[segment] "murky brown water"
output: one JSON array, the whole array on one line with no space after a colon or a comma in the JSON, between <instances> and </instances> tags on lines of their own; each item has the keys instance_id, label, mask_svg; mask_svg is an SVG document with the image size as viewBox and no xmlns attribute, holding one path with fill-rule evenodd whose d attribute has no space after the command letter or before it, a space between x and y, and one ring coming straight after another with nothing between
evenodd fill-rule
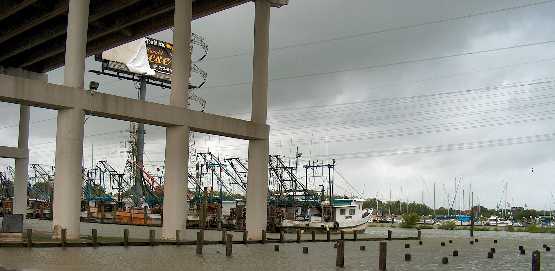
<instances>
[{"instance_id":1,"label":"murky brown water","mask_svg":"<svg viewBox=\"0 0 555 271\"><path fill-rule=\"evenodd\" d=\"M274 252L273 244L233 245L233 257L226 257L224 245L205 246L203 256L195 256L195 246L120 247L78 248L0 248L0 266L25 270L159 270L377 270L378 250L378 242L362 242L346 242L345 253L345 269L335 268L336 251L331 243L280 244L280 252ZM468 232L461 231L423 230L423 246L419 246L417 241L388 241L388 270L530 270L531 252L536 249L541 251L542 270L555 270L555 250L546 253L542 248L543 243L555 248L555 235L499 232L477 232L476 237L480 241L474 245L469 244ZM120 236L121 231L124 226L102 225L99 231L106 235ZM363 236L382 237L386 235L387 228L369 228ZM393 229L394 236L415 236L415 230ZM133 227L131 234L148 236L148 228ZM487 259L487 253L492 246L496 248L494 259ZM518 245L524 245L527 255L519 255ZM412 262L404 262L404 253L412 254ZM445 265L441 264L441 257L449 256L449 264ZM207 234L207 239L219 238L219 233ZM83 225L83 232L89 232L88 227L98 227L98 225ZM453 249L459 250L459 257L451 257ZM309 254L302 254L302 246L309 247ZM33 228L48 227L40 223L33 225ZM360 245L366 245L366 251L359 251ZM194 231L186 234L189 239L194 236ZM409 249L404 248L405 243L411 244ZM295 235L288 235L287 239L293 239ZM493 244L494 239L500 240L498 244ZM446 243L445 247L439 246L442 241ZM448 243L449 239L454 240L453 244Z\"/></svg>"}]
</instances>

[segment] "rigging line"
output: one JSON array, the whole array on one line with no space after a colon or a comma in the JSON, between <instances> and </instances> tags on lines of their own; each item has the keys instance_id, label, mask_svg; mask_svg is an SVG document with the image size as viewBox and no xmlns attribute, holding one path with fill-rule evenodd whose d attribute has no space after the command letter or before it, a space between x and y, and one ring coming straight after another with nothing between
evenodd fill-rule
<instances>
[{"instance_id":1,"label":"rigging line","mask_svg":"<svg viewBox=\"0 0 555 271\"><path fill-rule=\"evenodd\" d=\"M351 192L358 194L358 196L363 197L363 194L356 189L343 175L336 167L334 170L340 177L352 190Z\"/></svg>"},{"instance_id":2,"label":"rigging line","mask_svg":"<svg viewBox=\"0 0 555 271\"><path fill-rule=\"evenodd\" d=\"M336 74L356 71L373 70L387 68L400 65L414 64L418 63L442 60L466 56L470 56L490 53L510 50L551 44L555 43L555 40L545 40L543 41L523 43L500 47L470 51L465 51L457 53L435 56L411 59L402 60L388 63L355 67L322 72L317 72L293 75L270 78L269 82L275 81L294 80L312 77L318 77ZM208 89L239 86L244 85L250 85L253 81L244 81L235 83L209 86L205 86L204 89Z\"/></svg>"},{"instance_id":3,"label":"rigging line","mask_svg":"<svg viewBox=\"0 0 555 271\"><path fill-rule=\"evenodd\" d=\"M548 142L555 141L555 132L550 133L540 134L526 136L512 137L466 142L428 146L421 146L398 149L373 150L358 152L337 153L324 155L314 155L317 157L321 158L333 157L337 160L344 159L359 159L390 156L409 155L425 154L442 152L468 150L475 150L487 148L502 147L525 144Z\"/></svg>"},{"instance_id":4,"label":"rigging line","mask_svg":"<svg viewBox=\"0 0 555 271\"><path fill-rule=\"evenodd\" d=\"M384 29L361 33L342 36L332 38L286 45L278 47L270 48L270 51L278 51L287 49L296 48L315 45L316 44L332 42L363 37L397 31L405 30L413 28L417 28L425 26L468 19L474 17L489 15L538 6L551 3L555 0L550 0L546 1L543 1L508 7L497 9L483 11L474 13L470 13L465 15L440 19L424 22L394 27L384 28ZM245 52L224 56L207 58L207 61L218 60L240 56L249 55L251 52Z\"/></svg>"}]
</instances>

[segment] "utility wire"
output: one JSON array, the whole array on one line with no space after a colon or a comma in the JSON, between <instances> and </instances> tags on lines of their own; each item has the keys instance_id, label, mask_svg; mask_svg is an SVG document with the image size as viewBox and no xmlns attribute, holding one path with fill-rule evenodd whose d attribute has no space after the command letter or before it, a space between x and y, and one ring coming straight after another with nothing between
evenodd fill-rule
<instances>
[{"instance_id":1,"label":"utility wire","mask_svg":"<svg viewBox=\"0 0 555 271\"><path fill-rule=\"evenodd\" d=\"M362 141L410 136L415 136L453 132L475 129L500 127L504 126L524 124L541 121L548 121L555 120L555 110L550 110L545 112L533 113L527 115L503 116L494 118L463 122L453 123L431 124L433 125L401 128L387 130L363 132L350 134L341 134L321 136L314 139L312 138L300 137L295 139L296 145L302 145L310 143L315 144L341 143L358 141ZM279 142L273 141L273 146L280 146Z\"/></svg>"},{"instance_id":2,"label":"utility wire","mask_svg":"<svg viewBox=\"0 0 555 271\"><path fill-rule=\"evenodd\" d=\"M331 121L325 120L321 122L288 125L280 126L275 124L271 127L279 131L271 134L276 135L287 135L311 128L323 127L333 129L339 126L352 129L378 125L387 125L398 124L417 119L423 121L445 118L446 114L452 114L453 112L466 111L462 114L469 114L473 113L478 109L483 108L504 106L512 107L513 104L525 102L544 101L547 99L555 98L555 94L543 94L545 95L531 96L515 100L495 101L491 101L482 103L458 106L445 107L434 110L422 111L417 111L399 114L392 114L381 116L376 116L364 117L365 115L361 113L362 118L357 118ZM387 119L402 119L399 121L383 121ZM548 104L552 104L545 101L543 105Z\"/></svg>"},{"instance_id":3,"label":"utility wire","mask_svg":"<svg viewBox=\"0 0 555 271\"><path fill-rule=\"evenodd\" d=\"M338 117L344 115L351 116L355 114L360 116L361 113L380 112L386 111L403 110L418 109L426 107L441 106L456 103L471 102L488 99L511 97L515 95L529 94L548 90L553 87L553 81L551 80L535 84L533 85L545 84L540 87L529 89L520 89L502 92L497 92L481 94L482 91L474 91L470 90L466 91L466 95L458 95L452 98L447 99L429 101L423 100L409 101L401 103L395 103L372 105L348 106L323 110L313 110L297 112L292 112L288 114L283 113L276 116L272 114L269 123L275 122L296 120L294 121L305 120L312 121L311 117L319 119L330 117ZM518 87L529 86L533 84L522 85L515 85L510 87ZM490 88L490 90L500 90L508 87L501 87L499 88ZM371 108L378 108L373 110L367 110ZM326 116L326 114L331 114L334 116Z\"/></svg>"},{"instance_id":4,"label":"utility wire","mask_svg":"<svg viewBox=\"0 0 555 271\"><path fill-rule=\"evenodd\" d=\"M549 133L515 137L499 138L495 139L465 142L428 146L421 146L405 148L377 150L373 150L358 152L337 153L324 155L314 155L320 159L331 157L335 158L336 160L351 159L364 159L368 158L390 156L423 154L443 152L465 150L482 149L486 148L503 147L515 145L527 144L545 142L549 142L555 140L555 132Z\"/></svg>"},{"instance_id":5,"label":"utility wire","mask_svg":"<svg viewBox=\"0 0 555 271\"><path fill-rule=\"evenodd\" d=\"M543 1L508 7L497 9L483 11L474 13L470 13L465 15L440 19L413 24L387 28L373 31L336 37L332 38L306 42L297 43L278 47L270 48L270 51L277 51L294 48L304 47L319 44L358 38L390 32L406 30L414 28L419 28L425 26L438 24L468 19L474 17L489 15L522 9L526 8L535 7L552 3L555 0L550 0L546 1ZM217 60L247 55L251 53L246 52L218 57L208 58L208 61Z\"/></svg>"},{"instance_id":6,"label":"utility wire","mask_svg":"<svg viewBox=\"0 0 555 271\"><path fill-rule=\"evenodd\" d=\"M317 77L342 73L357 71L381 69L401 65L414 64L418 63L442 60L453 58L497 52L543 45L547 45L555 43L555 40L547 40L543 41L516 44L508 46L486 49L470 51L465 51L457 53L435 56L402 60L388 63L340 69L322 72L317 72L294 75L275 77L268 80L271 81L295 80L312 77ZM245 81L245 82L208 86L204 87L204 89L208 89L239 86L244 85L250 85L252 81Z\"/></svg>"}]
</instances>

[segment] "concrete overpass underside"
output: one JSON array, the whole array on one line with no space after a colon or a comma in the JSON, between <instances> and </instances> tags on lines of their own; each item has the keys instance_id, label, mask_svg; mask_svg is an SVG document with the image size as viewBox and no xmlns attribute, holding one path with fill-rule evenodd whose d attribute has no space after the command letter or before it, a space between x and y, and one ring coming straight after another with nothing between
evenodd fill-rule
<instances>
[{"instance_id":1,"label":"concrete overpass underside","mask_svg":"<svg viewBox=\"0 0 555 271\"><path fill-rule=\"evenodd\" d=\"M68 239L79 239L80 198L82 181L82 173L84 116L89 115L166 127L166 135L163 239L176 239L176 231L185 229L188 150L188 132L193 131L249 140L249 167L247 193L247 231L250 239L260 239L262 230L266 227L268 140L269 128L267 124L268 55L270 8L286 4L287 0L255 0L255 34L254 41L251 121L247 121L187 109L187 101L191 62L190 45L191 21L251 1L245 0L60 0L49 1L29 0L5 0L0 5L0 101L20 104L20 117L18 146L0 146L0 157L15 159L14 213L25 213L27 201L29 106L58 110L55 161L56 173L54 182L53 219L54 238L60 238L61 229L66 229ZM169 105L145 102L103 93L92 92L84 89L85 57L95 54L170 27L174 27L174 56L172 62L171 93ZM64 65L64 85L49 84L44 73Z\"/></svg>"}]
</instances>

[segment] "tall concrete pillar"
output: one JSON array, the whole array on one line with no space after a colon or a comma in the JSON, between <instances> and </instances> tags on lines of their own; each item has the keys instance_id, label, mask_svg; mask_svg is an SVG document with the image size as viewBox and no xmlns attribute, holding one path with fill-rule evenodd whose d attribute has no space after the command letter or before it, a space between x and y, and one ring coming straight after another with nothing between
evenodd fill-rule
<instances>
[{"instance_id":1,"label":"tall concrete pillar","mask_svg":"<svg viewBox=\"0 0 555 271\"><path fill-rule=\"evenodd\" d=\"M67 229L67 239L80 239L80 204L82 181L83 138L84 128L84 111L79 108L59 110L57 120L54 193L53 204L53 238L60 238L61 229ZM70 0L69 5L64 74L64 85L82 89L84 85L84 76L88 21L89 7L89 0Z\"/></svg>"},{"instance_id":2,"label":"tall concrete pillar","mask_svg":"<svg viewBox=\"0 0 555 271\"><path fill-rule=\"evenodd\" d=\"M176 239L176 230L184 230L186 221L186 204L188 159L189 149L189 127L185 126L175 126L166 128L165 171L162 237L164 239ZM189 82L191 62L190 44L191 36L192 4L192 0L175 0L173 48L174 51L172 63L172 75L170 105L181 107L187 107L188 101Z\"/></svg>"},{"instance_id":3,"label":"tall concrete pillar","mask_svg":"<svg viewBox=\"0 0 555 271\"><path fill-rule=\"evenodd\" d=\"M262 230L266 229L267 219L268 170L268 166L269 146L268 139L263 140L250 140L248 151L248 172L246 213L246 230L248 231L249 239L258 240L262 239ZM268 61L269 39L270 3L266 0L255 0L254 44L253 67L252 96L252 107L251 120L258 123L265 124L267 117L268 95Z\"/></svg>"},{"instance_id":4,"label":"tall concrete pillar","mask_svg":"<svg viewBox=\"0 0 555 271\"><path fill-rule=\"evenodd\" d=\"M18 148L26 150L27 157L23 158L15 159L15 170L14 191L13 214L23 214L25 217L27 206L27 189L28 175L29 153L28 149L29 127L30 110L29 106L24 105L20 105L19 127L18 144Z\"/></svg>"}]
</instances>

